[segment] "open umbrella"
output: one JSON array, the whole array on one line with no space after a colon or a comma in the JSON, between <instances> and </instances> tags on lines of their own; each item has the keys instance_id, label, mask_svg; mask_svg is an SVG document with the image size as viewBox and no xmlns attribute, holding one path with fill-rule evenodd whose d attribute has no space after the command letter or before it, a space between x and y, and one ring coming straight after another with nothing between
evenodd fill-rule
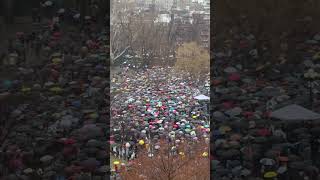
<instances>
[{"instance_id":1,"label":"open umbrella","mask_svg":"<svg viewBox=\"0 0 320 180\"><path fill-rule=\"evenodd\" d=\"M51 1L45 1L44 5L47 6L52 6L53 4L53 2Z\"/></svg>"},{"instance_id":2,"label":"open umbrella","mask_svg":"<svg viewBox=\"0 0 320 180\"><path fill-rule=\"evenodd\" d=\"M240 151L236 149L231 149L229 150L225 150L220 153L220 155L221 157L226 159L236 156L240 155Z\"/></svg>"},{"instance_id":3,"label":"open umbrella","mask_svg":"<svg viewBox=\"0 0 320 180\"><path fill-rule=\"evenodd\" d=\"M270 172L266 172L264 175L264 178L272 178L277 177L278 174L277 173L273 171L268 171Z\"/></svg>"},{"instance_id":4,"label":"open umbrella","mask_svg":"<svg viewBox=\"0 0 320 180\"><path fill-rule=\"evenodd\" d=\"M305 163L300 161L301 162L296 161L298 162L293 162L289 163L289 167L293 169L299 170L303 170L306 166L306 164Z\"/></svg>"},{"instance_id":5,"label":"open umbrella","mask_svg":"<svg viewBox=\"0 0 320 180\"><path fill-rule=\"evenodd\" d=\"M93 170L97 168L100 164L99 161L98 161L94 158L89 158L85 160L80 162L80 165L86 169L89 170Z\"/></svg>"},{"instance_id":6,"label":"open umbrella","mask_svg":"<svg viewBox=\"0 0 320 180\"><path fill-rule=\"evenodd\" d=\"M288 168L285 166L281 166L277 169L277 173L282 174L286 172L287 172Z\"/></svg>"},{"instance_id":7,"label":"open umbrella","mask_svg":"<svg viewBox=\"0 0 320 180\"><path fill-rule=\"evenodd\" d=\"M271 166L275 164L276 163L275 160L268 158L264 158L259 161L259 162L264 165Z\"/></svg>"},{"instance_id":8,"label":"open umbrella","mask_svg":"<svg viewBox=\"0 0 320 180\"><path fill-rule=\"evenodd\" d=\"M202 95L195 96L194 99L201 100L210 100L210 97L206 96L201 94Z\"/></svg>"}]
</instances>

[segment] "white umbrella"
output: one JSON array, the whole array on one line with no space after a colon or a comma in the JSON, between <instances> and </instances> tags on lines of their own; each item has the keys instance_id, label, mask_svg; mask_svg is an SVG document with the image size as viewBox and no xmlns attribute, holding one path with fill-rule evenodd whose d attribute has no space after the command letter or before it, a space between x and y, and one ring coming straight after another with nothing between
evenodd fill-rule
<instances>
[{"instance_id":1,"label":"white umbrella","mask_svg":"<svg viewBox=\"0 0 320 180\"><path fill-rule=\"evenodd\" d=\"M285 166L280 166L277 171L279 174L282 174L286 172L287 171L287 167Z\"/></svg>"},{"instance_id":2,"label":"white umbrella","mask_svg":"<svg viewBox=\"0 0 320 180\"><path fill-rule=\"evenodd\" d=\"M74 15L73 18L77 19L80 18L80 13L78 13Z\"/></svg>"},{"instance_id":3,"label":"white umbrella","mask_svg":"<svg viewBox=\"0 0 320 180\"><path fill-rule=\"evenodd\" d=\"M46 6L52 6L53 5L52 1L47 1L43 4Z\"/></svg>"},{"instance_id":4,"label":"white umbrella","mask_svg":"<svg viewBox=\"0 0 320 180\"><path fill-rule=\"evenodd\" d=\"M317 113L307 109L299 105L293 104L291 105L289 105L277 110L272 112L271 115L271 117L277 119L285 121L305 120L319 120L320 118L320 114Z\"/></svg>"},{"instance_id":5,"label":"white umbrella","mask_svg":"<svg viewBox=\"0 0 320 180\"><path fill-rule=\"evenodd\" d=\"M210 97L206 96L201 94L202 95L195 96L194 99L201 100L210 100Z\"/></svg>"},{"instance_id":6,"label":"white umbrella","mask_svg":"<svg viewBox=\"0 0 320 180\"><path fill-rule=\"evenodd\" d=\"M268 158L264 158L260 160L260 163L264 165L271 166L275 164L276 163L275 160Z\"/></svg>"},{"instance_id":7,"label":"white umbrella","mask_svg":"<svg viewBox=\"0 0 320 180\"><path fill-rule=\"evenodd\" d=\"M65 12L65 9L62 8L58 10L58 14L59 13L61 14Z\"/></svg>"}]
</instances>

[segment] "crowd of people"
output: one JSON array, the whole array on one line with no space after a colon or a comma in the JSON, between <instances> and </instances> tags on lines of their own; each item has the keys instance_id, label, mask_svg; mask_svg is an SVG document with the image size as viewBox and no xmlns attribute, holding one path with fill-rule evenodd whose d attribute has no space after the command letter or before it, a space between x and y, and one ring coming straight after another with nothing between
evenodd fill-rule
<instances>
[{"instance_id":1,"label":"crowd of people","mask_svg":"<svg viewBox=\"0 0 320 180\"><path fill-rule=\"evenodd\" d=\"M155 67L144 69L131 69L124 67L120 72L115 74L112 78L111 85L111 130L111 155L128 162L132 161L139 155L146 158L155 156L162 147L161 139L173 143L171 153L178 155L177 147L180 143L187 142L209 142L210 125L208 103L209 98L200 100L194 97L200 94L200 91L206 89L206 82L197 82L190 78L187 73L176 72L175 68L165 67ZM140 153L142 149L147 149L145 154Z\"/></svg>"},{"instance_id":2,"label":"crowd of people","mask_svg":"<svg viewBox=\"0 0 320 180\"><path fill-rule=\"evenodd\" d=\"M303 118L309 113L313 114L319 112L319 102L316 70L319 66L317 62L319 58L320 38L319 34L306 31L298 34L291 34L284 32L280 41L279 58L275 60L268 42L273 38L257 38L250 31L250 26L244 24L243 28L234 25L224 40L224 48L214 50L214 76L211 81L213 98L211 100L212 111L211 152L211 172L214 179L244 179L279 179L283 180L288 179L303 180L308 179L312 180L319 179L319 133L320 123L309 117ZM292 115L300 118L290 122L294 117L288 119L280 117ZM294 42L297 46L288 48L290 42ZM275 116L277 111L282 111L282 116ZM307 19L302 23L307 23L311 20ZM263 46L258 50L258 45ZM282 108L289 110L284 112Z\"/></svg>"},{"instance_id":3,"label":"crowd of people","mask_svg":"<svg viewBox=\"0 0 320 180\"><path fill-rule=\"evenodd\" d=\"M109 72L107 67L108 51L107 43L108 37L108 26L102 26L87 15L84 22L80 24L74 24L66 23L68 19L59 18L63 13L60 6L53 9L57 12L47 17L41 14L42 20L34 19L35 23L31 32L16 32L15 37L8 40L8 44L2 52L1 61L1 82L0 86L1 122L0 138L1 142L0 157L0 179L28 179L32 180L59 179L108 179L109 166L106 160L109 156L107 152L107 134L108 128L106 124L108 116L108 109L105 95L109 94ZM37 13L33 14L38 17Z\"/></svg>"}]
</instances>

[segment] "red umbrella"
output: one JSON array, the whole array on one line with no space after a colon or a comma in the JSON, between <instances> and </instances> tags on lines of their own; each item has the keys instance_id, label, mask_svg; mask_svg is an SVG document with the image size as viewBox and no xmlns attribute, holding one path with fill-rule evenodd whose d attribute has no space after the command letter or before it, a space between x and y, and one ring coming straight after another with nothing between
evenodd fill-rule
<instances>
[{"instance_id":1,"label":"red umbrella","mask_svg":"<svg viewBox=\"0 0 320 180\"><path fill-rule=\"evenodd\" d=\"M288 162L289 158L288 160L288 157L284 156L279 156L279 161L284 162Z\"/></svg>"},{"instance_id":2,"label":"red umbrella","mask_svg":"<svg viewBox=\"0 0 320 180\"><path fill-rule=\"evenodd\" d=\"M57 32L53 33L53 36L56 37L60 37L61 35L61 33L60 32Z\"/></svg>"},{"instance_id":3,"label":"red umbrella","mask_svg":"<svg viewBox=\"0 0 320 180\"><path fill-rule=\"evenodd\" d=\"M71 145L76 143L76 141L72 138L68 138L64 140L63 143L65 145Z\"/></svg>"},{"instance_id":4,"label":"red umbrella","mask_svg":"<svg viewBox=\"0 0 320 180\"><path fill-rule=\"evenodd\" d=\"M254 114L255 113L248 111L246 111L242 113L243 115L244 116L248 118L251 118Z\"/></svg>"},{"instance_id":5,"label":"red umbrella","mask_svg":"<svg viewBox=\"0 0 320 180\"><path fill-rule=\"evenodd\" d=\"M271 134L271 132L266 128L261 128L263 129L259 129L257 133L259 136L267 136Z\"/></svg>"},{"instance_id":6,"label":"red umbrella","mask_svg":"<svg viewBox=\"0 0 320 180\"><path fill-rule=\"evenodd\" d=\"M271 115L271 111L268 111L264 113L263 116L267 118L269 118Z\"/></svg>"},{"instance_id":7,"label":"red umbrella","mask_svg":"<svg viewBox=\"0 0 320 180\"><path fill-rule=\"evenodd\" d=\"M65 168L65 172L68 174L74 174L82 172L83 168L84 167L72 165L70 166L69 166Z\"/></svg>"},{"instance_id":8,"label":"red umbrella","mask_svg":"<svg viewBox=\"0 0 320 180\"><path fill-rule=\"evenodd\" d=\"M236 73L233 73L227 78L231 81L238 81L242 78L240 78L240 74Z\"/></svg>"},{"instance_id":9,"label":"red umbrella","mask_svg":"<svg viewBox=\"0 0 320 180\"><path fill-rule=\"evenodd\" d=\"M63 148L63 152L62 152L65 157L67 157L72 156L72 155L77 153L77 149L74 147L72 147L68 146L70 147L65 147Z\"/></svg>"},{"instance_id":10,"label":"red umbrella","mask_svg":"<svg viewBox=\"0 0 320 180\"><path fill-rule=\"evenodd\" d=\"M213 81L212 79L212 84L215 85L219 85L221 82L221 80L215 79Z\"/></svg>"},{"instance_id":11,"label":"red umbrella","mask_svg":"<svg viewBox=\"0 0 320 180\"><path fill-rule=\"evenodd\" d=\"M243 40L242 41L241 40L239 44L240 48L244 48L248 47L248 42Z\"/></svg>"},{"instance_id":12,"label":"red umbrella","mask_svg":"<svg viewBox=\"0 0 320 180\"><path fill-rule=\"evenodd\" d=\"M10 160L9 163L9 167L14 170L21 169L23 167L23 163L21 158L14 158Z\"/></svg>"},{"instance_id":13,"label":"red umbrella","mask_svg":"<svg viewBox=\"0 0 320 180\"><path fill-rule=\"evenodd\" d=\"M225 101L227 102L223 102L222 104L225 109L229 109L233 108L234 104L232 101Z\"/></svg>"},{"instance_id":14,"label":"red umbrella","mask_svg":"<svg viewBox=\"0 0 320 180\"><path fill-rule=\"evenodd\" d=\"M24 32L17 32L16 35L18 37L20 37L24 35Z\"/></svg>"}]
</instances>

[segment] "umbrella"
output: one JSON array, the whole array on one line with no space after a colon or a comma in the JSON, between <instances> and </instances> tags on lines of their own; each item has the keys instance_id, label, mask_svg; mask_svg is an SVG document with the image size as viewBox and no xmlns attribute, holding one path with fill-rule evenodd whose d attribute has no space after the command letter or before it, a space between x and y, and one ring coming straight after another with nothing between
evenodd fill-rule
<instances>
[{"instance_id":1,"label":"umbrella","mask_svg":"<svg viewBox=\"0 0 320 180\"><path fill-rule=\"evenodd\" d=\"M289 167L293 169L302 170L305 168L306 164L303 162L291 162L293 163L289 163Z\"/></svg>"},{"instance_id":2,"label":"umbrella","mask_svg":"<svg viewBox=\"0 0 320 180\"><path fill-rule=\"evenodd\" d=\"M139 144L142 145L146 144L145 143L144 140L139 140Z\"/></svg>"},{"instance_id":3,"label":"umbrella","mask_svg":"<svg viewBox=\"0 0 320 180\"><path fill-rule=\"evenodd\" d=\"M85 168L89 170L93 170L97 168L100 164L99 161L98 161L94 158L89 158L85 160L80 162L80 165Z\"/></svg>"},{"instance_id":4,"label":"umbrella","mask_svg":"<svg viewBox=\"0 0 320 180\"><path fill-rule=\"evenodd\" d=\"M231 81L237 81L241 80L240 76L241 75L237 73L233 73L227 78Z\"/></svg>"},{"instance_id":5,"label":"umbrella","mask_svg":"<svg viewBox=\"0 0 320 180\"><path fill-rule=\"evenodd\" d=\"M65 9L62 8L58 10L58 14L59 13L61 14L65 12Z\"/></svg>"},{"instance_id":6,"label":"umbrella","mask_svg":"<svg viewBox=\"0 0 320 180\"><path fill-rule=\"evenodd\" d=\"M243 169L243 171L242 169L240 175L247 176L251 174L251 171L247 169Z\"/></svg>"},{"instance_id":7,"label":"umbrella","mask_svg":"<svg viewBox=\"0 0 320 180\"><path fill-rule=\"evenodd\" d=\"M259 162L264 165L271 166L275 164L276 163L275 160L268 158L264 158L259 161Z\"/></svg>"},{"instance_id":8,"label":"umbrella","mask_svg":"<svg viewBox=\"0 0 320 180\"><path fill-rule=\"evenodd\" d=\"M202 155L202 157L208 157L208 152L203 152Z\"/></svg>"},{"instance_id":9,"label":"umbrella","mask_svg":"<svg viewBox=\"0 0 320 180\"><path fill-rule=\"evenodd\" d=\"M221 126L219 129L220 132L227 132L232 130L230 126Z\"/></svg>"},{"instance_id":10,"label":"umbrella","mask_svg":"<svg viewBox=\"0 0 320 180\"><path fill-rule=\"evenodd\" d=\"M235 149L229 149L231 150L222 151L220 155L221 155L222 158L231 158L231 157L240 155L240 151Z\"/></svg>"},{"instance_id":11,"label":"umbrella","mask_svg":"<svg viewBox=\"0 0 320 180\"><path fill-rule=\"evenodd\" d=\"M230 170L223 168L217 168L219 169L215 169L215 173L213 173L221 176L230 174Z\"/></svg>"},{"instance_id":12,"label":"umbrella","mask_svg":"<svg viewBox=\"0 0 320 180\"><path fill-rule=\"evenodd\" d=\"M287 172L288 168L285 166L280 166L277 171L277 173L282 174L286 172Z\"/></svg>"},{"instance_id":13,"label":"umbrella","mask_svg":"<svg viewBox=\"0 0 320 180\"><path fill-rule=\"evenodd\" d=\"M278 174L277 173L273 171L268 171L270 172L266 172L264 175L264 178L273 178L277 176Z\"/></svg>"},{"instance_id":14,"label":"umbrella","mask_svg":"<svg viewBox=\"0 0 320 180\"><path fill-rule=\"evenodd\" d=\"M63 91L63 89L59 87L53 87L49 89L50 91L55 93L59 93Z\"/></svg>"},{"instance_id":15,"label":"umbrella","mask_svg":"<svg viewBox=\"0 0 320 180\"><path fill-rule=\"evenodd\" d=\"M284 162L288 162L289 161L288 157L284 156L279 156L279 161Z\"/></svg>"},{"instance_id":16,"label":"umbrella","mask_svg":"<svg viewBox=\"0 0 320 180\"><path fill-rule=\"evenodd\" d=\"M306 120L316 120L320 119L320 114L316 113L301 106L300 105L292 104L293 105L289 105L275 111L271 113L271 117L273 118L282 120L287 121Z\"/></svg>"},{"instance_id":17,"label":"umbrella","mask_svg":"<svg viewBox=\"0 0 320 180\"><path fill-rule=\"evenodd\" d=\"M194 99L201 100L210 100L210 97L206 96L201 94L202 95L195 96Z\"/></svg>"},{"instance_id":18,"label":"umbrella","mask_svg":"<svg viewBox=\"0 0 320 180\"><path fill-rule=\"evenodd\" d=\"M52 6L53 4L53 2L51 1L47 1L43 4L46 6Z\"/></svg>"},{"instance_id":19,"label":"umbrella","mask_svg":"<svg viewBox=\"0 0 320 180\"><path fill-rule=\"evenodd\" d=\"M57 64L61 63L62 61L62 59L60 58L53 58L52 61L52 63Z\"/></svg>"},{"instance_id":20,"label":"umbrella","mask_svg":"<svg viewBox=\"0 0 320 180\"><path fill-rule=\"evenodd\" d=\"M73 18L75 19L79 19L80 17L80 13L78 13L74 15Z\"/></svg>"},{"instance_id":21,"label":"umbrella","mask_svg":"<svg viewBox=\"0 0 320 180\"><path fill-rule=\"evenodd\" d=\"M224 72L227 73L236 73L237 71L237 69L233 67L228 67L224 69Z\"/></svg>"},{"instance_id":22,"label":"umbrella","mask_svg":"<svg viewBox=\"0 0 320 180\"><path fill-rule=\"evenodd\" d=\"M220 163L220 161L216 160L212 160L211 163L212 166L215 167L219 165Z\"/></svg>"},{"instance_id":23,"label":"umbrella","mask_svg":"<svg viewBox=\"0 0 320 180\"><path fill-rule=\"evenodd\" d=\"M310 131L313 135L320 135L320 127L313 127L315 128L311 128Z\"/></svg>"}]
</instances>

